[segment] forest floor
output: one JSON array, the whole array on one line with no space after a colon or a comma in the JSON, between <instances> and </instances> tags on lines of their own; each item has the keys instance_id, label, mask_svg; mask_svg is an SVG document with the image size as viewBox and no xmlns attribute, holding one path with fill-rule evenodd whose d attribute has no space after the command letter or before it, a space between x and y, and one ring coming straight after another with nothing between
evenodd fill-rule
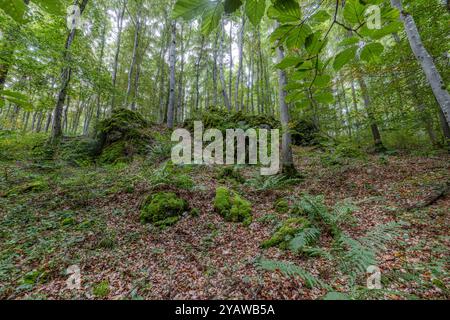
<instances>
[{"instance_id":1,"label":"forest floor","mask_svg":"<svg viewBox=\"0 0 450 320\"><path fill-rule=\"evenodd\" d=\"M323 152L307 148L295 148L295 165L304 175L303 181L282 190L257 191L249 185L217 178L218 167L189 167L182 172L195 182L191 190L182 190L170 185L153 186L150 180L159 166L143 159L138 159L129 164L79 167L56 161L35 161L29 157L29 145L20 145L0 160L0 299L89 299L93 298L124 299L319 299L327 293L324 289L306 287L302 280L288 277L278 272L262 271L254 265L259 257L292 262L331 285L335 291L348 291L345 275L336 268L335 261L322 257L307 257L277 248L261 249L261 243L271 237L275 224L285 217L274 210L274 204L279 198L291 199L304 193L323 196L328 207L348 198L359 207L353 215L357 223L345 228L350 235L359 236L374 226L394 221L408 222L401 234L378 255L384 290L370 292L370 297L394 299L416 298L423 299L450 299L449 255L450 249L450 197L443 196L424 208L411 209L450 181L450 156L370 155L363 159L346 159L337 163L325 162ZM198 217L186 215L175 225L162 230L139 222L140 206L144 198L155 190L175 190L201 212ZM253 223L247 227L240 224L226 222L212 209L216 186L225 184L235 189L253 204ZM72 265L80 266L82 286L80 290L68 290L66 269ZM246 167L241 170L247 181L257 172L257 168ZM330 246L326 233L320 240L322 247Z\"/></svg>"}]
</instances>

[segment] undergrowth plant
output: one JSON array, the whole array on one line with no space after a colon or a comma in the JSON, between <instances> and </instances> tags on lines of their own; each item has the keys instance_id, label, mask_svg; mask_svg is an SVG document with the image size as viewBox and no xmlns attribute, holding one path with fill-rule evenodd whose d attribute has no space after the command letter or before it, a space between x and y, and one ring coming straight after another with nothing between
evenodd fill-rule
<instances>
[{"instance_id":1,"label":"undergrowth plant","mask_svg":"<svg viewBox=\"0 0 450 320\"><path fill-rule=\"evenodd\" d=\"M294 235L292 232L280 235L285 228L283 223L277 227L273 237L285 237L280 241L270 242L271 238L262 244L264 248L274 245L290 250L295 253L310 256L321 256L335 263L336 267L346 275L348 280L348 286L352 291L358 283L358 279L366 273L368 266L377 265L377 256L380 251L386 248L386 244L399 234L399 228L404 223L389 223L378 226L368 231L364 236L353 238L344 230L344 226L355 223L355 218L351 215L358 208L348 201L337 204L331 212L325 204L322 196L312 196L306 194L292 204L291 215L306 217L310 223L304 224L304 228L299 228ZM259 268L270 271L278 270L287 276L302 278L307 284L317 287L330 289L329 285L325 287L320 280L311 278L311 274L307 273L302 269L294 264L281 261L263 260L256 263ZM326 233L330 234L332 238L330 249L323 248L316 246L321 236Z\"/></svg>"}]
</instances>

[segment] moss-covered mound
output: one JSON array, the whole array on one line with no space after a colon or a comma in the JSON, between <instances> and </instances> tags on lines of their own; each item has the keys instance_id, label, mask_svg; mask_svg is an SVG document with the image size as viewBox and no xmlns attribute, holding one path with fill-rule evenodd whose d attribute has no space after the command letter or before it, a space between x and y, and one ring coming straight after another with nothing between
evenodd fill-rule
<instances>
[{"instance_id":1,"label":"moss-covered mound","mask_svg":"<svg viewBox=\"0 0 450 320\"><path fill-rule=\"evenodd\" d=\"M188 203L183 199L178 197L175 193L164 192L160 192L148 196L142 207L140 216L142 223L152 223L153 225L163 227L172 225L179 221L183 213L188 211L189 207Z\"/></svg>"},{"instance_id":2,"label":"moss-covered mound","mask_svg":"<svg viewBox=\"0 0 450 320\"><path fill-rule=\"evenodd\" d=\"M317 127L313 122L308 120L300 119L301 120L296 120L291 123L291 127L292 139L293 144L297 146L312 146L320 144L321 138L320 131Z\"/></svg>"},{"instance_id":3,"label":"moss-covered mound","mask_svg":"<svg viewBox=\"0 0 450 320\"><path fill-rule=\"evenodd\" d=\"M143 117L140 113L124 109L117 109L112 112L111 117L100 122L97 128L100 154L99 159L100 163L109 163L124 162L130 160L136 154L144 154L151 141L151 137L149 131L150 125Z\"/></svg>"},{"instance_id":4,"label":"moss-covered mound","mask_svg":"<svg viewBox=\"0 0 450 320\"><path fill-rule=\"evenodd\" d=\"M310 226L310 222L306 218L301 217L297 218L290 218L286 220L277 228L275 232L270 239L264 241L261 245L262 248L268 248L277 246L283 249L288 248L290 242L295 236L297 234L301 231Z\"/></svg>"},{"instance_id":5,"label":"moss-covered mound","mask_svg":"<svg viewBox=\"0 0 450 320\"><path fill-rule=\"evenodd\" d=\"M251 203L241 197L236 193L232 191L225 187L219 187L216 191L216 196L214 202L214 207L217 212L227 221L232 222L242 222L246 225L250 225L252 221L251 207Z\"/></svg>"},{"instance_id":6,"label":"moss-covered mound","mask_svg":"<svg viewBox=\"0 0 450 320\"><path fill-rule=\"evenodd\" d=\"M191 118L185 121L184 126L187 129L191 131L194 129L194 121L202 121L205 129L211 128L215 128L223 131L227 129L233 129L240 128L244 130L251 128L258 129L258 128L271 129L279 128L281 123L272 116L268 115L253 115L240 112L229 112L224 109L220 109L211 107L201 112L197 113Z\"/></svg>"}]
</instances>

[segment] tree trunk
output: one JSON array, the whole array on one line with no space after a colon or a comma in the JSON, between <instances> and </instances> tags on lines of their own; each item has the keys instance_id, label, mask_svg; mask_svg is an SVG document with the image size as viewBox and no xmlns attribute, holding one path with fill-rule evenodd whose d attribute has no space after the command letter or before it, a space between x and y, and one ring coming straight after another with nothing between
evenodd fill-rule
<instances>
[{"instance_id":1,"label":"tree trunk","mask_svg":"<svg viewBox=\"0 0 450 320\"><path fill-rule=\"evenodd\" d=\"M391 0L391 4L400 11L400 17L404 24L405 30L408 37L411 49L421 65L430 86L440 107L446 118L447 124L450 124L450 95L448 92L441 76L437 69L433 59L424 46L420 35L412 15L403 9L401 0Z\"/></svg>"},{"instance_id":2,"label":"tree trunk","mask_svg":"<svg viewBox=\"0 0 450 320\"><path fill-rule=\"evenodd\" d=\"M278 70L279 80L279 95L280 113L280 117L282 129L282 137L281 158L282 172L287 175L294 176L298 174L293 162L292 143L292 139L290 130L289 125L290 120L289 109L288 105L286 102L286 97L287 93L285 87L287 84L287 79L286 72L282 70ZM282 46L278 46L276 50L278 57L278 62L281 62L285 56L284 51Z\"/></svg>"},{"instance_id":3,"label":"tree trunk","mask_svg":"<svg viewBox=\"0 0 450 320\"><path fill-rule=\"evenodd\" d=\"M54 118L51 138L51 142L54 143L60 139L62 135L62 129L61 125L63 106L65 102L68 88L71 78L72 69L69 64L70 56L70 50L76 34L76 28L73 28L69 33L67 39L64 52L63 59L64 63L67 65L62 68L61 76L62 82L58 96L57 103L54 112ZM82 0L80 7L80 13L81 15L84 11L89 0Z\"/></svg>"},{"instance_id":4,"label":"tree trunk","mask_svg":"<svg viewBox=\"0 0 450 320\"><path fill-rule=\"evenodd\" d=\"M245 15L242 15L241 29L239 35L238 45L239 55L239 64L238 69L235 86L235 105L236 111L242 110L242 106L240 106L239 97L239 89L243 66L243 52L244 38L245 26L246 22Z\"/></svg>"},{"instance_id":5,"label":"tree trunk","mask_svg":"<svg viewBox=\"0 0 450 320\"><path fill-rule=\"evenodd\" d=\"M196 95L195 110L196 112L199 108L199 102L200 96L199 87L200 69L201 69L200 66L203 54L204 45L205 41L205 37L202 35L201 39L201 43L200 50L197 61L196 62Z\"/></svg>"},{"instance_id":6,"label":"tree trunk","mask_svg":"<svg viewBox=\"0 0 450 320\"><path fill-rule=\"evenodd\" d=\"M365 82L362 76L358 70L357 78L363 97L365 106L369 121L374 142L375 149L378 153L385 150L384 146L382 142L381 136L372 108L369 93Z\"/></svg>"},{"instance_id":7,"label":"tree trunk","mask_svg":"<svg viewBox=\"0 0 450 320\"><path fill-rule=\"evenodd\" d=\"M111 110L115 109L116 91L115 93L117 80L118 67L121 45L121 43L123 24L126 6L126 1L124 1L121 9L118 13L117 20L117 24L118 32L116 44L116 49L115 53L113 70L112 81L113 89L111 101Z\"/></svg>"},{"instance_id":8,"label":"tree trunk","mask_svg":"<svg viewBox=\"0 0 450 320\"><path fill-rule=\"evenodd\" d=\"M141 27L141 19L139 15L137 15L135 22L135 27L134 40L132 58L128 74L128 81L127 86L126 99L125 99L127 106L128 104L129 97L131 93L133 77L133 73L135 68L137 57L139 47L139 43Z\"/></svg>"},{"instance_id":9,"label":"tree trunk","mask_svg":"<svg viewBox=\"0 0 450 320\"><path fill-rule=\"evenodd\" d=\"M175 99L176 81L175 77L176 55L176 21L173 21L171 25L171 37L169 57L170 73L170 80L169 97L167 115L167 125L171 130L174 126L174 115Z\"/></svg>"},{"instance_id":10,"label":"tree trunk","mask_svg":"<svg viewBox=\"0 0 450 320\"><path fill-rule=\"evenodd\" d=\"M224 70L224 35L225 31L224 26L222 21L222 33L220 42L220 46L219 50L220 54L220 64L219 68L220 78L222 89L223 96L224 100L224 103L228 111L231 112L231 107L229 97L227 91L227 87L225 79Z\"/></svg>"}]
</instances>

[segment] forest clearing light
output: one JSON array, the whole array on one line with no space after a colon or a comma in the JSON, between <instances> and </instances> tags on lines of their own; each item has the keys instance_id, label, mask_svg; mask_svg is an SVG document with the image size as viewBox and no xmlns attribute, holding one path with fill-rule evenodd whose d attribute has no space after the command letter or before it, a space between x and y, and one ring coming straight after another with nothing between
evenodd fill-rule
<instances>
[{"instance_id":1,"label":"forest clearing light","mask_svg":"<svg viewBox=\"0 0 450 320\"><path fill-rule=\"evenodd\" d=\"M220 165L246 164L247 159L249 164L266 166L261 168L261 175L276 175L280 170L280 157L279 144L280 136L278 128L270 130L271 135L268 137L269 130L265 129L249 129L245 131L242 129L227 129L225 142L226 146L225 161L224 160L224 138L221 130L215 129L209 129L204 132L204 127L202 121L194 121L194 140L192 149L192 140L191 132L185 129L177 129L172 133L171 142L180 142L172 148L172 154L171 158L173 163L179 165L193 164L202 165L204 164L209 165L215 164ZM204 149L203 147L204 142L211 142ZM269 152L268 148L269 143L271 148ZM194 154L192 163L192 150Z\"/></svg>"}]
</instances>

